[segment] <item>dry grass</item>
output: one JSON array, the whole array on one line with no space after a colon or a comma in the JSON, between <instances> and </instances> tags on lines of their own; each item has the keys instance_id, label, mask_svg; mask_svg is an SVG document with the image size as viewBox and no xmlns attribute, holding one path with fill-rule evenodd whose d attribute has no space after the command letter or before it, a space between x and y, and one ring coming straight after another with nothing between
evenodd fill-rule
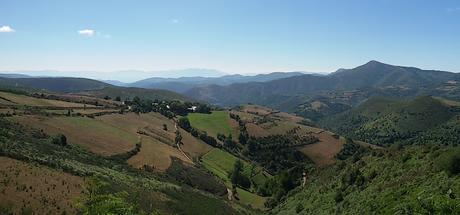
<instances>
[{"instance_id":1,"label":"dry grass","mask_svg":"<svg viewBox=\"0 0 460 215\"><path fill-rule=\"evenodd\" d=\"M131 133L137 133L138 130L143 129L147 127L154 130L159 132L164 136L172 140L175 136L174 131L174 123L167 118L157 113L150 113L142 114L129 113L125 114L113 114L101 116L96 118L96 119L113 126ZM167 124L168 131L163 131L163 124Z\"/></svg>"},{"instance_id":2,"label":"dry grass","mask_svg":"<svg viewBox=\"0 0 460 215\"><path fill-rule=\"evenodd\" d=\"M270 135L270 133L263 128L258 125L257 125L253 123L246 123L246 128L250 136L259 137L265 137Z\"/></svg>"},{"instance_id":3,"label":"dry grass","mask_svg":"<svg viewBox=\"0 0 460 215\"><path fill-rule=\"evenodd\" d=\"M299 127L299 125L290 121L278 121L271 123L267 123L260 125L261 127L266 129L266 131L272 135L280 135L284 134L288 131L296 127Z\"/></svg>"},{"instance_id":4,"label":"dry grass","mask_svg":"<svg viewBox=\"0 0 460 215\"><path fill-rule=\"evenodd\" d=\"M208 152L213 149L213 147L194 137L189 133L183 130L184 129L179 129L183 138L182 141L183 145L181 145L182 150L192 159L201 157L202 156Z\"/></svg>"},{"instance_id":5,"label":"dry grass","mask_svg":"<svg viewBox=\"0 0 460 215\"><path fill-rule=\"evenodd\" d=\"M314 134L314 136L318 137L320 141L316 143L304 146L299 149L299 150L306 155L319 166L325 166L333 164L336 162L335 155L339 153L343 146L344 142L342 138L335 138L332 133L328 132L323 132L319 134Z\"/></svg>"},{"instance_id":6,"label":"dry grass","mask_svg":"<svg viewBox=\"0 0 460 215\"><path fill-rule=\"evenodd\" d=\"M151 166L157 171L165 171L170 166L172 162L171 157L175 157L187 163L192 164L192 162L187 159L179 150L173 147L159 142L149 137L143 136L141 139L142 146L140 152L128 160L129 164L136 168L141 168L145 165Z\"/></svg>"},{"instance_id":7,"label":"dry grass","mask_svg":"<svg viewBox=\"0 0 460 215\"><path fill-rule=\"evenodd\" d=\"M271 117L284 121L288 121L296 123L302 122L300 121L304 120L303 118L289 113L282 112L278 112L271 115Z\"/></svg>"},{"instance_id":8,"label":"dry grass","mask_svg":"<svg viewBox=\"0 0 460 215\"><path fill-rule=\"evenodd\" d=\"M138 140L137 134L130 133L122 129L112 126L99 120L83 117L54 117L32 116L18 116L11 119L15 121L27 126L35 128L42 129L47 133L52 134L56 134L60 133L65 135L69 143L79 145L95 153L107 156L126 152L132 149Z\"/></svg>"},{"instance_id":9,"label":"dry grass","mask_svg":"<svg viewBox=\"0 0 460 215\"><path fill-rule=\"evenodd\" d=\"M9 102L18 105L40 106L46 106L65 107L83 107L84 105L85 104L76 103L61 101L57 100L43 99L16 94L5 92L0 92L0 97L4 100L8 100L12 102ZM85 105L88 107L95 107L92 105Z\"/></svg>"},{"instance_id":10,"label":"dry grass","mask_svg":"<svg viewBox=\"0 0 460 215\"><path fill-rule=\"evenodd\" d=\"M245 105L242 110L245 112L249 113L264 116L262 115L267 115L271 113L272 113L272 109L266 107L255 105Z\"/></svg>"},{"instance_id":11,"label":"dry grass","mask_svg":"<svg viewBox=\"0 0 460 215\"><path fill-rule=\"evenodd\" d=\"M243 121L248 122L253 122L256 116L256 115L240 111L231 110L233 111L230 111L234 114L240 115L239 116Z\"/></svg>"},{"instance_id":12,"label":"dry grass","mask_svg":"<svg viewBox=\"0 0 460 215\"><path fill-rule=\"evenodd\" d=\"M38 166L9 158L5 157L0 157L0 176L1 180L0 187L0 205L3 207L9 207L13 210L14 214L26 214L27 211L33 211L34 214L75 214L78 212L74 207L75 203L82 195L84 184L85 183L83 178L54 170L42 166Z\"/></svg>"}]
</instances>

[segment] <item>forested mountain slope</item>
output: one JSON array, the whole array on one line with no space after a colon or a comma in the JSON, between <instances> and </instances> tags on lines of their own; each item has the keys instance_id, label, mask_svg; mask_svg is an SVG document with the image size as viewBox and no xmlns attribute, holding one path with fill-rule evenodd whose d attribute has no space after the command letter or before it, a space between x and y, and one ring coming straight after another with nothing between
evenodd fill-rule
<instances>
[{"instance_id":1,"label":"forested mountain slope","mask_svg":"<svg viewBox=\"0 0 460 215\"><path fill-rule=\"evenodd\" d=\"M312 100L315 96L320 95L328 97L330 101L341 102L347 104L359 103L361 101L372 96L381 95L401 97L412 97L425 94L442 96L455 99L460 99L459 88L460 74L448 72L428 70L422 70L417 68L396 66L386 64L375 61L371 61L363 65L352 69L343 69L326 76L309 75L305 75L275 80L263 83L244 83L234 84L227 86L220 86L214 85L203 87L194 88L186 92L186 95L198 99L221 105L231 106L243 103L252 103L259 104L291 111L304 103Z\"/></svg>"},{"instance_id":2,"label":"forested mountain slope","mask_svg":"<svg viewBox=\"0 0 460 215\"><path fill-rule=\"evenodd\" d=\"M405 143L409 144L431 142L447 144L458 144L460 139L460 121L458 117L460 113L458 104L446 102L446 100L425 96L408 101L379 97L372 98L353 109L333 116L327 117L319 122L322 126L343 135L356 139L361 140L380 145L388 145L396 143Z\"/></svg>"}]
</instances>

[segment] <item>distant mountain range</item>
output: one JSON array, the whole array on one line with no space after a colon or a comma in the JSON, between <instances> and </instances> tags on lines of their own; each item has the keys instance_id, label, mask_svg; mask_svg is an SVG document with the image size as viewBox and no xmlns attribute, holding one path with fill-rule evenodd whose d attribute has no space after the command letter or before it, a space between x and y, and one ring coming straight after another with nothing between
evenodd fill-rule
<instances>
[{"instance_id":1,"label":"distant mountain range","mask_svg":"<svg viewBox=\"0 0 460 215\"><path fill-rule=\"evenodd\" d=\"M119 97L123 100L127 99L131 99L136 96L145 99L175 100L190 101L194 100L177 93L167 90L155 89L148 89L129 87L120 87L111 85L97 80L81 78L61 78L57 77L53 78L38 78L34 77L22 78L14 78L17 77L23 77L21 76L8 76L7 78L0 76L0 89L9 90L18 90L36 93L41 91L45 92L66 93L78 93L103 98L107 96L112 98Z\"/></svg>"},{"instance_id":2,"label":"distant mountain range","mask_svg":"<svg viewBox=\"0 0 460 215\"><path fill-rule=\"evenodd\" d=\"M355 105L372 96L379 95L402 97L411 97L419 95L436 95L454 99L460 99L460 74L442 71L426 70L411 67L395 66L374 61L370 62L352 69L342 69L328 75L321 76L308 74L299 76L285 78L264 82L237 83L226 86L212 85L194 88L184 93L193 98L206 101L223 106L229 106L238 105L244 103L253 103L281 109L287 111L295 111L299 105L310 102L319 96L328 99L333 102L339 102L351 105Z\"/></svg>"},{"instance_id":3,"label":"distant mountain range","mask_svg":"<svg viewBox=\"0 0 460 215\"><path fill-rule=\"evenodd\" d=\"M274 72L276 73L264 74L260 74L252 76L240 75L239 74L233 75L227 75L219 77L191 77L169 78L161 78L155 77L146 79L129 84L123 85L125 86L145 88L152 89L164 89L182 93L197 87L204 87L210 85L217 85L224 86L236 83L259 82L265 82L274 80L284 78L303 75L305 73L299 72Z\"/></svg>"},{"instance_id":4,"label":"distant mountain range","mask_svg":"<svg viewBox=\"0 0 460 215\"><path fill-rule=\"evenodd\" d=\"M26 71L0 71L0 77L5 77L5 75L9 75L11 73L15 73L12 75L17 75L19 74L25 77L64 77L87 78L99 80L115 80L121 83L129 83L148 78L155 77L173 78L186 77L200 76L207 77L220 77L228 74L214 69L192 68L188 69L167 70L161 71L153 71L131 70L124 70L109 72L87 71L68 71L48 70Z\"/></svg>"},{"instance_id":5,"label":"distant mountain range","mask_svg":"<svg viewBox=\"0 0 460 215\"><path fill-rule=\"evenodd\" d=\"M181 93L187 97L221 106L233 106L248 103L258 104L285 111L292 112L314 120L319 120L324 116L342 112L373 96L380 96L410 98L426 95L438 96L454 100L460 100L460 74L451 72L431 70L424 70L412 67L396 66L375 61L371 61L365 64L352 69L340 69L333 73L327 75L311 74L296 72L261 74L252 76L244 75L227 75L216 77L149 78L128 84L118 81L100 81L83 78L34 77L22 74L0 74L0 87L19 88L30 88L58 92L78 92L92 90L100 90L108 87L121 86L129 91L142 91L143 96L149 93L138 88L169 90L175 92L173 98L182 98L176 93ZM186 74L197 70L180 70ZM210 69L209 74L221 74ZM133 95L123 90L118 90L127 95Z\"/></svg>"}]
</instances>

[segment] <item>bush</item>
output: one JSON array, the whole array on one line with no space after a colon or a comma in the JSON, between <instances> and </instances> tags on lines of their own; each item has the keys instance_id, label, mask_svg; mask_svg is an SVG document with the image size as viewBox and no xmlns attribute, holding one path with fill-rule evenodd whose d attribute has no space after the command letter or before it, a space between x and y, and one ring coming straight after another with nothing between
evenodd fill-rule
<instances>
[{"instance_id":1,"label":"bush","mask_svg":"<svg viewBox=\"0 0 460 215\"><path fill-rule=\"evenodd\" d=\"M248 177L246 177L243 173L244 164L240 161L242 160L237 160L234 164L234 168L232 172L230 173L229 178L230 178L233 185L238 185L244 188L249 189L251 185L251 183Z\"/></svg>"},{"instance_id":2,"label":"bush","mask_svg":"<svg viewBox=\"0 0 460 215\"><path fill-rule=\"evenodd\" d=\"M179 126L188 132L190 132L192 127L191 126L188 118L186 117L181 117L180 119L179 117L178 124Z\"/></svg>"},{"instance_id":3,"label":"bush","mask_svg":"<svg viewBox=\"0 0 460 215\"><path fill-rule=\"evenodd\" d=\"M343 195L341 191L337 191L334 197L335 202L338 203L344 200L343 197Z\"/></svg>"},{"instance_id":4,"label":"bush","mask_svg":"<svg viewBox=\"0 0 460 215\"><path fill-rule=\"evenodd\" d=\"M56 145L65 146L67 145L67 141L66 136L62 134L58 134L58 135L52 137L51 139L51 143Z\"/></svg>"},{"instance_id":5,"label":"bush","mask_svg":"<svg viewBox=\"0 0 460 215\"><path fill-rule=\"evenodd\" d=\"M300 213L304 208L302 204L300 203L298 203L296 207L296 213Z\"/></svg>"},{"instance_id":6,"label":"bush","mask_svg":"<svg viewBox=\"0 0 460 215\"><path fill-rule=\"evenodd\" d=\"M440 155L438 162L439 167L444 171L450 176L456 175L460 173L460 149L458 148L453 150L443 153L445 154Z\"/></svg>"}]
</instances>

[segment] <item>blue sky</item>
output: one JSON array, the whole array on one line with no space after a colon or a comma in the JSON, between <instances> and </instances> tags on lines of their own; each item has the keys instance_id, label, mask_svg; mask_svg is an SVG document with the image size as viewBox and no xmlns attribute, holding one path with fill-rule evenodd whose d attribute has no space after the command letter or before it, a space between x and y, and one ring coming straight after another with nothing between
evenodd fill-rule
<instances>
[{"instance_id":1,"label":"blue sky","mask_svg":"<svg viewBox=\"0 0 460 215\"><path fill-rule=\"evenodd\" d=\"M330 72L339 68L352 68L373 59L392 64L460 72L460 1L426 0L315 0L207 0L157 1L77 0L73 1L61 0L52 1L46 0L0 0L0 70L50 70L73 71L162 70L189 68L208 68L230 73L264 73L282 71Z\"/></svg>"}]
</instances>

